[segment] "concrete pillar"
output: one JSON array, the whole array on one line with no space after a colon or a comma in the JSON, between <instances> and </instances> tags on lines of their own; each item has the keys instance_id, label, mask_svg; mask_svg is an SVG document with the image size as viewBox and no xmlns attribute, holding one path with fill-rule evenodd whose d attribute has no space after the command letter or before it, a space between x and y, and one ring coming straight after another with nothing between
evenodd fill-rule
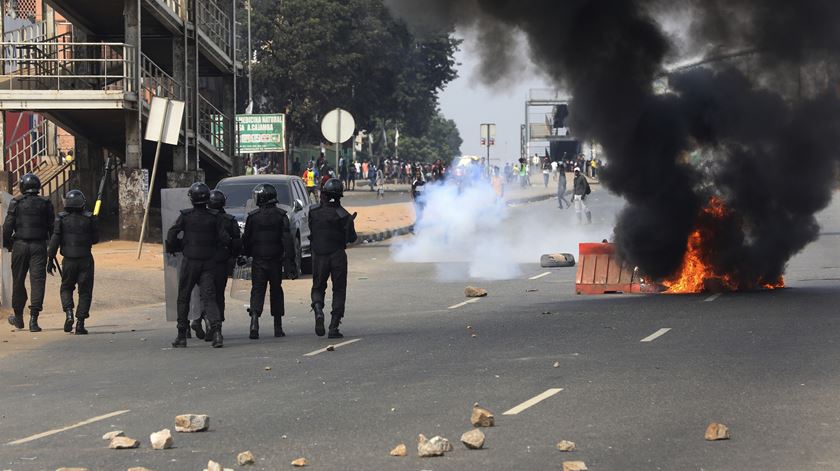
<instances>
[{"instance_id":1,"label":"concrete pillar","mask_svg":"<svg viewBox=\"0 0 840 471\"><path fill-rule=\"evenodd\" d=\"M202 169L197 171L177 172L167 172L167 188L186 188L198 181L205 181L205 173Z\"/></svg>"},{"instance_id":2,"label":"concrete pillar","mask_svg":"<svg viewBox=\"0 0 840 471\"><path fill-rule=\"evenodd\" d=\"M103 148L85 139L78 138L76 142L75 165L75 182L72 188L65 188L65 192L75 188L81 190L86 196L88 201L91 206L95 200L98 189L98 181L97 177L104 164L103 155Z\"/></svg>"},{"instance_id":3,"label":"concrete pillar","mask_svg":"<svg viewBox=\"0 0 840 471\"><path fill-rule=\"evenodd\" d=\"M144 210L146 181L148 173L142 169L122 167L117 170L119 213L119 240L139 240Z\"/></svg>"},{"instance_id":4,"label":"concrete pillar","mask_svg":"<svg viewBox=\"0 0 840 471\"><path fill-rule=\"evenodd\" d=\"M5 191L12 194L15 193L11 187L11 175L6 160L7 158L5 146L5 111L0 111L0 170L0 191ZM6 1L0 1L0 31L5 31ZM0 48L0 74L5 74L5 48Z\"/></svg>"},{"instance_id":5,"label":"concrete pillar","mask_svg":"<svg viewBox=\"0 0 840 471\"><path fill-rule=\"evenodd\" d=\"M222 112L230 118L230 126L226 129L225 144L225 153L231 157L233 164L232 175L240 175L244 174L243 159L238 155L235 141L236 137L236 108L234 88L234 75L224 77L224 99Z\"/></svg>"},{"instance_id":6,"label":"concrete pillar","mask_svg":"<svg viewBox=\"0 0 840 471\"><path fill-rule=\"evenodd\" d=\"M141 129L140 118L141 108L138 104L138 110L130 110L126 112L125 117L126 148L124 165L128 168L136 169L140 168L142 163L141 154L142 150L141 141ZM125 43L135 48L136 52L135 77L138 77L137 83L139 84L139 61L141 50L140 0L124 0Z\"/></svg>"}]
</instances>

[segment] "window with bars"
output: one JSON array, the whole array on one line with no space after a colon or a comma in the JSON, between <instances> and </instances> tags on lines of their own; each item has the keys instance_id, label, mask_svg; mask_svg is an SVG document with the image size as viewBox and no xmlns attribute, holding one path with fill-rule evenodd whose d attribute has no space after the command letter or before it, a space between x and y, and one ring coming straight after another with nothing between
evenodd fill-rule
<instances>
[{"instance_id":1,"label":"window with bars","mask_svg":"<svg viewBox=\"0 0 840 471\"><path fill-rule=\"evenodd\" d=\"M17 18L26 18L34 20L37 16L38 10L37 6L38 0L5 0L5 7L8 15Z\"/></svg>"}]
</instances>

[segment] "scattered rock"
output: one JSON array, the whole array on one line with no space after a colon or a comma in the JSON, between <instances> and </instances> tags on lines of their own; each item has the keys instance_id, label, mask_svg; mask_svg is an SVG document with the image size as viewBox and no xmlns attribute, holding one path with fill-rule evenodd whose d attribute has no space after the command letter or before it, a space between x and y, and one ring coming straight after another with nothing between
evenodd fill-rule
<instances>
[{"instance_id":1,"label":"scattered rock","mask_svg":"<svg viewBox=\"0 0 840 471\"><path fill-rule=\"evenodd\" d=\"M576 449L576 444L573 442L565 440L563 440L556 444L557 449L558 449L563 452L568 452L575 451Z\"/></svg>"},{"instance_id":2,"label":"scattered rock","mask_svg":"<svg viewBox=\"0 0 840 471\"><path fill-rule=\"evenodd\" d=\"M471 338L477 338L477 335L475 334L471 334Z\"/></svg>"},{"instance_id":3,"label":"scattered rock","mask_svg":"<svg viewBox=\"0 0 840 471\"><path fill-rule=\"evenodd\" d=\"M55 471L88 471L88 469L87 468L75 467L62 467L60 468L59 468Z\"/></svg>"},{"instance_id":4,"label":"scattered rock","mask_svg":"<svg viewBox=\"0 0 840 471\"><path fill-rule=\"evenodd\" d=\"M255 457L251 451L247 451L237 454L237 463L239 466L250 465L255 464Z\"/></svg>"},{"instance_id":5,"label":"scattered rock","mask_svg":"<svg viewBox=\"0 0 840 471\"><path fill-rule=\"evenodd\" d=\"M109 444L109 448L114 449L129 449L138 448L140 444L140 441L127 437L122 436L118 437L114 437Z\"/></svg>"},{"instance_id":6,"label":"scattered rock","mask_svg":"<svg viewBox=\"0 0 840 471\"><path fill-rule=\"evenodd\" d=\"M210 460L207 465L205 471L223 471L223 470L222 466L218 463L214 461Z\"/></svg>"},{"instance_id":7,"label":"scattered rock","mask_svg":"<svg viewBox=\"0 0 840 471\"><path fill-rule=\"evenodd\" d=\"M427 439L422 433L418 437L418 453L420 457L428 457L443 456L444 453L452 450L453 448L450 442L446 439L437 435L431 439Z\"/></svg>"},{"instance_id":8,"label":"scattered rock","mask_svg":"<svg viewBox=\"0 0 840 471\"><path fill-rule=\"evenodd\" d=\"M470 421L474 427L493 427L495 422L493 413L486 409L479 407L478 404L475 404L472 410Z\"/></svg>"},{"instance_id":9,"label":"scattered rock","mask_svg":"<svg viewBox=\"0 0 840 471\"><path fill-rule=\"evenodd\" d=\"M486 289L474 287L473 286L469 286L465 288L465 296L469 298L486 297L488 293Z\"/></svg>"},{"instance_id":10,"label":"scattered rock","mask_svg":"<svg viewBox=\"0 0 840 471\"><path fill-rule=\"evenodd\" d=\"M479 429L474 429L463 434L460 439L465 446L470 449L482 449L485 441L485 434Z\"/></svg>"},{"instance_id":11,"label":"scattered rock","mask_svg":"<svg viewBox=\"0 0 840 471\"><path fill-rule=\"evenodd\" d=\"M179 415L175 418L176 431L179 432L189 433L206 431L209 427L209 418L207 415L187 414Z\"/></svg>"},{"instance_id":12,"label":"scattered rock","mask_svg":"<svg viewBox=\"0 0 840 471\"><path fill-rule=\"evenodd\" d=\"M403 457L407 456L407 448L405 444L401 443L389 452L391 456L399 457Z\"/></svg>"},{"instance_id":13,"label":"scattered rock","mask_svg":"<svg viewBox=\"0 0 840 471\"><path fill-rule=\"evenodd\" d=\"M305 458L299 458L291 462L292 466L297 467L304 467L308 465L309 463L307 459Z\"/></svg>"},{"instance_id":14,"label":"scattered rock","mask_svg":"<svg viewBox=\"0 0 840 471\"><path fill-rule=\"evenodd\" d=\"M329 345L326 347L326 351L333 352L331 351L335 351L335 346L333 345Z\"/></svg>"},{"instance_id":15,"label":"scattered rock","mask_svg":"<svg viewBox=\"0 0 840 471\"><path fill-rule=\"evenodd\" d=\"M105 440L109 441L116 437L121 437L125 436L123 431L115 430L116 431L112 431L105 433L102 437L102 439Z\"/></svg>"},{"instance_id":16,"label":"scattered rock","mask_svg":"<svg viewBox=\"0 0 840 471\"><path fill-rule=\"evenodd\" d=\"M588 467L586 466L585 462L581 461L564 461L563 464L563 471L588 471Z\"/></svg>"},{"instance_id":17,"label":"scattered rock","mask_svg":"<svg viewBox=\"0 0 840 471\"><path fill-rule=\"evenodd\" d=\"M555 362L553 365L554 368L558 368L560 367L560 363L559 362Z\"/></svg>"},{"instance_id":18,"label":"scattered rock","mask_svg":"<svg viewBox=\"0 0 840 471\"><path fill-rule=\"evenodd\" d=\"M538 292L538 289L526 289L526 292Z\"/></svg>"},{"instance_id":19,"label":"scattered rock","mask_svg":"<svg viewBox=\"0 0 840 471\"><path fill-rule=\"evenodd\" d=\"M265 371L271 371L272 368L269 366L267 366L263 369L265 369Z\"/></svg>"},{"instance_id":20,"label":"scattered rock","mask_svg":"<svg viewBox=\"0 0 840 471\"><path fill-rule=\"evenodd\" d=\"M150 434L150 440L153 449L158 450L162 450L171 448L173 444L173 438L170 429L163 429L163 430Z\"/></svg>"},{"instance_id":21,"label":"scattered rock","mask_svg":"<svg viewBox=\"0 0 840 471\"><path fill-rule=\"evenodd\" d=\"M705 434L705 440L709 441L726 440L730 439L730 433L728 428L726 425L719 423L711 423L707 428Z\"/></svg>"},{"instance_id":22,"label":"scattered rock","mask_svg":"<svg viewBox=\"0 0 840 471\"><path fill-rule=\"evenodd\" d=\"M143 467L131 467L133 468L129 468L128 471L151 471L153 470Z\"/></svg>"}]
</instances>

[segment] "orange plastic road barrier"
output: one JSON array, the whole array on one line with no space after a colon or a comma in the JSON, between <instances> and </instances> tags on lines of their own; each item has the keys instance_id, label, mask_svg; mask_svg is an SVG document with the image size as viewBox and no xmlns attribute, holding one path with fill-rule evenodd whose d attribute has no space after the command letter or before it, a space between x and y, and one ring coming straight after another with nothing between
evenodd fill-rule
<instances>
[{"instance_id":1,"label":"orange plastic road barrier","mask_svg":"<svg viewBox=\"0 0 840 471\"><path fill-rule=\"evenodd\" d=\"M590 295L610 293L640 293L644 292L638 271L633 267L621 262L616 258L614 245L607 243L580 243L576 282L576 293Z\"/></svg>"}]
</instances>

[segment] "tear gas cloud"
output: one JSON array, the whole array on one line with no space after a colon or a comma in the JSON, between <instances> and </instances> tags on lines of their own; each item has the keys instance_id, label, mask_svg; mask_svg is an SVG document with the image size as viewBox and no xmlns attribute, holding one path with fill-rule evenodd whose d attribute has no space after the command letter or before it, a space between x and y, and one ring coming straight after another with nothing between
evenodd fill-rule
<instances>
[{"instance_id":1,"label":"tear gas cloud","mask_svg":"<svg viewBox=\"0 0 840 471\"><path fill-rule=\"evenodd\" d=\"M602 173L602 183L628 203L616 220L614 236L620 255L653 278L666 278L680 270L689 234L695 229L701 210L714 195L723 200L731 212L704 249L716 271L731 273L744 288L780 276L791 257L820 235L814 214L829 204L837 178L840 125L840 101L837 97L840 69L840 2L817 0L530 0L386 0L387 5L417 30L467 28L493 32L482 35L487 83L516 71L504 70L504 64L486 65L487 57L498 58L515 36L525 34L533 62L573 96L571 128L577 137L600 142L610 165ZM654 83L664 75L665 65L688 53L715 53L737 50L750 52L746 55L670 74L664 91L654 92Z\"/></svg>"}]
</instances>

